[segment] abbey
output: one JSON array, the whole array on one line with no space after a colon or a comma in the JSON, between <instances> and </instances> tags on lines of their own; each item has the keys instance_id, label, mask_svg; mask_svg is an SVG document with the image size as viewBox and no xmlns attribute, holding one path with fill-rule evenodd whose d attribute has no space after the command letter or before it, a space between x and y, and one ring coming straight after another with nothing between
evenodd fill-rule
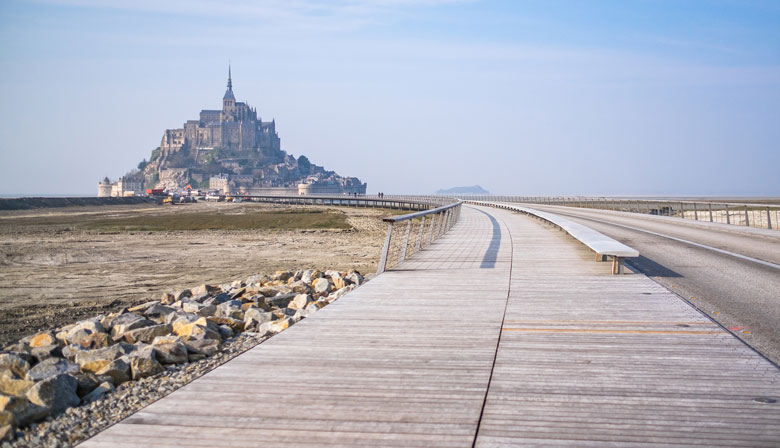
<instances>
[{"instance_id":1,"label":"abbey","mask_svg":"<svg viewBox=\"0 0 780 448\"><path fill-rule=\"evenodd\" d=\"M283 157L279 138L275 128L275 120L264 122L258 117L256 109L244 102L237 102L232 87L232 75L229 68L227 89L223 97L222 110L201 110L199 119L185 122L183 128L165 130L160 147L160 154L162 165L172 154L184 150L193 160L201 160L207 153L215 148L222 148L240 151L257 151L271 159Z\"/></svg>"},{"instance_id":2,"label":"abbey","mask_svg":"<svg viewBox=\"0 0 780 448\"><path fill-rule=\"evenodd\" d=\"M167 189L171 191L216 189L226 193L248 194L365 194L366 184L354 177L343 177L311 162L303 155L296 158L282 150L275 121L262 121L255 109L245 102L237 102L233 91L232 74L229 66L227 88L223 97L221 110L200 110L199 119L186 121L182 128L165 130L159 147L153 150L148 161L144 160L133 170L113 183L107 178L98 183L98 196L129 196L143 194L145 189Z\"/></svg>"}]
</instances>

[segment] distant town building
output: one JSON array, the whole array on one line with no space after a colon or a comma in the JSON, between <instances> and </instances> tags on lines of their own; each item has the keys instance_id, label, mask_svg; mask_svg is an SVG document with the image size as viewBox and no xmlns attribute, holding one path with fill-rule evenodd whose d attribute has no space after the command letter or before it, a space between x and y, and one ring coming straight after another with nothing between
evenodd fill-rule
<instances>
[{"instance_id":1,"label":"distant town building","mask_svg":"<svg viewBox=\"0 0 780 448\"><path fill-rule=\"evenodd\" d=\"M98 197L123 197L144 195L144 182L133 179L128 179L124 177L120 177L116 182L111 182L107 176L98 185Z\"/></svg>"}]
</instances>

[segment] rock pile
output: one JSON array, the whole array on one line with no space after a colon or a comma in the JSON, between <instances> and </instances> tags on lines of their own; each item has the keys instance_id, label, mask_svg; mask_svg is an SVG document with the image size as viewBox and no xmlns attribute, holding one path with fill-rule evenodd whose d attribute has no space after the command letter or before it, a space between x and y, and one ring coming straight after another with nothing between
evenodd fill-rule
<instances>
[{"instance_id":1,"label":"rock pile","mask_svg":"<svg viewBox=\"0 0 780 448\"><path fill-rule=\"evenodd\" d=\"M97 401L123 383L151 377L166 371L167 366L198 361L218 353L225 342L242 333L262 337L276 334L327 305L363 283L364 279L359 272L352 270L348 272L307 270L298 272L280 271L272 276L259 275L224 285L205 285L164 294L157 300L104 316L99 316L25 338L0 351L0 441L13 440L19 428L63 413L69 408Z\"/></svg>"}]
</instances>

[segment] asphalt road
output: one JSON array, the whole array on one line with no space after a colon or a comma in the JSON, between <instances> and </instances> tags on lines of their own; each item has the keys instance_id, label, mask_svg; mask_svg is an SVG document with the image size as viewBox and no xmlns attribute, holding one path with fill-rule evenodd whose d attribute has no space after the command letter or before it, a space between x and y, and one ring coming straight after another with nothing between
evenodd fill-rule
<instances>
[{"instance_id":1,"label":"asphalt road","mask_svg":"<svg viewBox=\"0 0 780 448\"><path fill-rule=\"evenodd\" d=\"M533 208L562 215L624 243L640 251L640 258L627 260L628 265L654 279L712 318L776 364L780 364L780 231L758 231L731 226L684 222L679 219L617 212L549 206L528 205ZM659 234L712 247L718 251L675 240L654 234Z\"/></svg>"}]
</instances>

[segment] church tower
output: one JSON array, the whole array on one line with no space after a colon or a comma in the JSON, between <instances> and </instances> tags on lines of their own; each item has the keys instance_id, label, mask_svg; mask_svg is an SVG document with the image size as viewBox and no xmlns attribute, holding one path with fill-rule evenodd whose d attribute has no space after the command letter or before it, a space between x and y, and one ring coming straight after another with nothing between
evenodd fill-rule
<instances>
[{"instance_id":1,"label":"church tower","mask_svg":"<svg viewBox=\"0 0 780 448\"><path fill-rule=\"evenodd\" d=\"M223 98L223 121L234 121L235 117L236 106L236 102L235 97L232 90L232 84L231 69L229 64L229 74L228 78L227 89Z\"/></svg>"}]
</instances>

